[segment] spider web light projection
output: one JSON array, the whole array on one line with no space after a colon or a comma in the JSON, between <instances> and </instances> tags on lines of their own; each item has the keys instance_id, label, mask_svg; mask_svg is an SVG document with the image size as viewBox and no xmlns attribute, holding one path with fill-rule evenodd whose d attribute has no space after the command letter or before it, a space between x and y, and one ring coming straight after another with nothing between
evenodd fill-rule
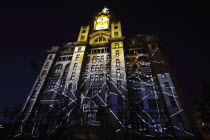
<instances>
[{"instance_id":1,"label":"spider web light projection","mask_svg":"<svg viewBox=\"0 0 210 140\"><path fill-rule=\"evenodd\" d=\"M89 80L91 75L99 74L99 73L90 69L87 70L87 78L79 85L77 85L79 77L75 77L74 81L66 81L62 94L61 101L54 100L49 104L49 108L55 112L55 115L60 116L64 120L55 125L46 132L53 133L57 129L61 127L65 124L70 122L72 117L72 113L76 108L77 99L79 101L82 108L82 114L84 114L84 107L88 106L88 103L91 102L95 103L95 96L101 101L101 106L107 107L109 111L109 114L113 116L120 125L120 127L115 129L117 134L121 130L128 129L137 134L140 135L152 137L159 136L168 136L172 137L175 135L170 131L174 128L185 133L189 135L194 135L188 132L177 126L172 125L171 119L184 110L179 106L178 100L177 102L178 96L175 95L175 91L174 87L170 87L172 90L172 95L166 92L161 92L166 95L173 97L177 105L179 110L173 114L169 115L164 112L162 104L160 104L160 93L155 87L157 88L156 77L150 73L144 71L145 68L151 71L151 63L158 63L153 61L151 61L148 55L136 55L135 58L130 67L127 67L127 78L126 73L122 80L127 81L128 86L145 85L140 87L140 91L149 91L144 87L148 86L152 87L151 93L143 96L143 94L138 96L142 96L138 99L133 96L126 96L116 87L117 79L112 77L108 72L104 72L105 68L108 64L112 63L117 64L113 61L117 60L114 58L112 58L111 62L107 62L106 65L103 65L103 70L101 73L106 77L103 81L101 89L107 86L108 95L121 96L128 106L126 108L133 116L137 121L137 125L133 125L136 121L129 121L125 123L125 120L119 119L118 115L110 108L108 108L107 101L102 98L100 94L101 90L98 91L98 93L90 95L88 94L94 81L91 82L89 87L79 98L74 94L79 90L85 85L87 80ZM142 108L142 103L147 101L148 98L154 99L156 107L155 113L150 110ZM56 83L56 88L49 89L56 94L61 81L63 73L60 73L60 76ZM148 58L148 61L139 61L137 60L142 57ZM114 91L110 88L109 84L116 89L117 93L111 92ZM122 85L119 86L130 93L130 89L128 89ZM77 87L76 89L69 89L70 85ZM88 66L92 62L87 62L84 67ZM117 69L114 66L110 68L114 71ZM101 63L96 61L94 64L100 65ZM151 56L152 58L157 50L157 48ZM67 75L66 79L70 79L70 75ZM100 108L100 105L96 104L97 108ZM35 119L38 112L38 109L35 114ZM151 131L157 132L152 134L151 135ZM136 64L137 68L131 68L135 66ZM124 73L124 71L120 71L120 73ZM70 98L69 94L73 94ZM82 116L81 114L81 120L83 119ZM118 57L124 57L123 55ZM62 102L67 102L67 104ZM28 117L26 115L25 119ZM164 85L160 85L164 87Z\"/></svg>"}]
</instances>

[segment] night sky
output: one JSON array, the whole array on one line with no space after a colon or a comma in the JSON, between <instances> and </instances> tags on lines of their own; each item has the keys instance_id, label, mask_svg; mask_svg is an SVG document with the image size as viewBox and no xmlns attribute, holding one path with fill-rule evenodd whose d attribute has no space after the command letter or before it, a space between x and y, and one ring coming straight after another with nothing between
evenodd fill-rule
<instances>
[{"instance_id":1,"label":"night sky","mask_svg":"<svg viewBox=\"0 0 210 140\"><path fill-rule=\"evenodd\" d=\"M93 0L85 1L77 0L73 2L70 0L63 2L44 1L40 3L36 1L29 1L25 3L18 1L14 3L1 3L0 10L0 45L1 49L0 62L1 66L0 73L0 109L6 106L10 106L14 104L24 104L25 101L46 57L45 51L51 47L63 43L72 42L76 41L81 26L90 23L93 16L103 9L105 4L113 13L115 17L122 22L123 35L128 37L133 36L138 33L145 33L157 35L160 39L161 44L167 48L167 54L185 97L185 101L190 108L198 101L200 94L200 80L209 80L210 76L210 69L209 62L210 58L209 51L210 53L209 36L210 27L209 17L210 19L209 5L203 1L194 2L190 0L171 1L167 0L138 0L134 1L110 0L105 3L103 0Z\"/></svg>"}]
</instances>

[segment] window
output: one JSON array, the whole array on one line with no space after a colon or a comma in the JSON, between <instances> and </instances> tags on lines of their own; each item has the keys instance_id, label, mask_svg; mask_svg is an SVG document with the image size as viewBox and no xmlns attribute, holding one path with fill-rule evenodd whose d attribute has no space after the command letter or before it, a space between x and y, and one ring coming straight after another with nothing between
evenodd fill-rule
<instances>
[{"instance_id":1,"label":"window","mask_svg":"<svg viewBox=\"0 0 210 140\"><path fill-rule=\"evenodd\" d=\"M120 69L116 69L116 76L119 77L120 77Z\"/></svg>"},{"instance_id":2,"label":"window","mask_svg":"<svg viewBox=\"0 0 210 140\"><path fill-rule=\"evenodd\" d=\"M86 72L88 72L88 68L90 67L86 66L85 69Z\"/></svg>"},{"instance_id":3,"label":"window","mask_svg":"<svg viewBox=\"0 0 210 140\"><path fill-rule=\"evenodd\" d=\"M56 95L56 98L54 99L60 99L61 95L62 95L62 91L58 91Z\"/></svg>"},{"instance_id":4,"label":"window","mask_svg":"<svg viewBox=\"0 0 210 140\"><path fill-rule=\"evenodd\" d=\"M41 76L45 76L47 71L45 70L44 70L41 75Z\"/></svg>"},{"instance_id":5,"label":"window","mask_svg":"<svg viewBox=\"0 0 210 140\"><path fill-rule=\"evenodd\" d=\"M56 81L52 80L50 80L48 84L47 88L55 88L56 86Z\"/></svg>"},{"instance_id":6,"label":"window","mask_svg":"<svg viewBox=\"0 0 210 140\"><path fill-rule=\"evenodd\" d=\"M120 60L118 59L116 59L116 65L119 66L120 64Z\"/></svg>"},{"instance_id":7,"label":"window","mask_svg":"<svg viewBox=\"0 0 210 140\"><path fill-rule=\"evenodd\" d=\"M118 25L117 27L115 24L114 29L118 29Z\"/></svg>"},{"instance_id":8,"label":"window","mask_svg":"<svg viewBox=\"0 0 210 140\"><path fill-rule=\"evenodd\" d=\"M49 100L52 99L53 93L55 92L50 91L52 92L47 92L44 97L43 99L45 100Z\"/></svg>"},{"instance_id":9,"label":"window","mask_svg":"<svg viewBox=\"0 0 210 140\"><path fill-rule=\"evenodd\" d=\"M99 77L97 73L95 76L95 80L93 81L98 81L99 79Z\"/></svg>"},{"instance_id":10,"label":"window","mask_svg":"<svg viewBox=\"0 0 210 140\"><path fill-rule=\"evenodd\" d=\"M92 62L94 62L92 63L96 62L96 56L93 56Z\"/></svg>"},{"instance_id":11,"label":"window","mask_svg":"<svg viewBox=\"0 0 210 140\"><path fill-rule=\"evenodd\" d=\"M119 50L116 50L116 56L119 56Z\"/></svg>"},{"instance_id":12,"label":"window","mask_svg":"<svg viewBox=\"0 0 210 140\"><path fill-rule=\"evenodd\" d=\"M153 94L153 87L151 86L145 86L145 91L147 95L149 94Z\"/></svg>"},{"instance_id":13,"label":"window","mask_svg":"<svg viewBox=\"0 0 210 140\"><path fill-rule=\"evenodd\" d=\"M95 65L92 65L91 68L92 73L95 69Z\"/></svg>"},{"instance_id":14,"label":"window","mask_svg":"<svg viewBox=\"0 0 210 140\"><path fill-rule=\"evenodd\" d=\"M98 93L101 93L102 87L102 85L99 85L98 88Z\"/></svg>"},{"instance_id":15,"label":"window","mask_svg":"<svg viewBox=\"0 0 210 140\"><path fill-rule=\"evenodd\" d=\"M94 94L97 94L98 91L97 86L98 85L95 85L93 91Z\"/></svg>"},{"instance_id":16,"label":"window","mask_svg":"<svg viewBox=\"0 0 210 140\"><path fill-rule=\"evenodd\" d=\"M104 55L101 56L101 61L104 61Z\"/></svg>"},{"instance_id":17,"label":"window","mask_svg":"<svg viewBox=\"0 0 210 140\"><path fill-rule=\"evenodd\" d=\"M59 87L64 87L65 83L65 79L62 79L60 83Z\"/></svg>"},{"instance_id":18,"label":"window","mask_svg":"<svg viewBox=\"0 0 210 140\"><path fill-rule=\"evenodd\" d=\"M118 80L117 83L117 88L120 89L121 87L121 81Z\"/></svg>"},{"instance_id":19,"label":"window","mask_svg":"<svg viewBox=\"0 0 210 140\"><path fill-rule=\"evenodd\" d=\"M78 52L80 52L82 48L80 47L78 47Z\"/></svg>"},{"instance_id":20,"label":"window","mask_svg":"<svg viewBox=\"0 0 210 140\"><path fill-rule=\"evenodd\" d=\"M100 67L100 71L103 71L103 64L101 64Z\"/></svg>"},{"instance_id":21,"label":"window","mask_svg":"<svg viewBox=\"0 0 210 140\"><path fill-rule=\"evenodd\" d=\"M67 60L71 60L71 56L69 56L68 55Z\"/></svg>"},{"instance_id":22,"label":"window","mask_svg":"<svg viewBox=\"0 0 210 140\"><path fill-rule=\"evenodd\" d=\"M50 54L49 59L52 59L53 55L51 55Z\"/></svg>"},{"instance_id":23,"label":"window","mask_svg":"<svg viewBox=\"0 0 210 140\"><path fill-rule=\"evenodd\" d=\"M166 79L166 77L165 73L162 73L161 76L162 79Z\"/></svg>"},{"instance_id":24,"label":"window","mask_svg":"<svg viewBox=\"0 0 210 140\"><path fill-rule=\"evenodd\" d=\"M175 97L171 96L169 96L169 100L171 104L172 107L176 107L177 106L175 101Z\"/></svg>"},{"instance_id":25,"label":"window","mask_svg":"<svg viewBox=\"0 0 210 140\"><path fill-rule=\"evenodd\" d=\"M107 61L110 61L110 55L107 55Z\"/></svg>"},{"instance_id":26,"label":"window","mask_svg":"<svg viewBox=\"0 0 210 140\"><path fill-rule=\"evenodd\" d=\"M96 65L95 71L98 71L99 69L99 65Z\"/></svg>"},{"instance_id":27,"label":"window","mask_svg":"<svg viewBox=\"0 0 210 140\"><path fill-rule=\"evenodd\" d=\"M82 33L86 33L86 30L83 30Z\"/></svg>"},{"instance_id":28,"label":"window","mask_svg":"<svg viewBox=\"0 0 210 140\"><path fill-rule=\"evenodd\" d=\"M118 105L121 106L123 105L123 100L122 95L119 94L118 97Z\"/></svg>"},{"instance_id":29,"label":"window","mask_svg":"<svg viewBox=\"0 0 210 140\"><path fill-rule=\"evenodd\" d=\"M99 81L103 81L103 74L100 74L99 77Z\"/></svg>"},{"instance_id":30,"label":"window","mask_svg":"<svg viewBox=\"0 0 210 140\"><path fill-rule=\"evenodd\" d=\"M100 60L100 56L97 56L97 62L101 61Z\"/></svg>"},{"instance_id":31,"label":"window","mask_svg":"<svg viewBox=\"0 0 210 140\"><path fill-rule=\"evenodd\" d=\"M47 62L45 66L45 68L48 68L50 63L51 62Z\"/></svg>"},{"instance_id":32,"label":"window","mask_svg":"<svg viewBox=\"0 0 210 140\"><path fill-rule=\"evenodd\" d=\"M81 40L84 40L85 36L81 36Z\"/></svg>"},{"instance_id":33,"label":"window","mask_svg":"<svg viewBox=\"0 0 210 140\"><path fill-rule=\"evenodd\" d=\"M61 64L59 64L55 66L53 73L60 73L62 69L63 65Z\"/></svg>"},{"instance_id":34,"label":"window","mask_svg":"<svg viewBox=\"0 0 210 140\"><path fill-rule=\"evenodd\" d=\"M118 48L119 47L119 43L115 43L115 47Z\"/></svg>"},{"instance_id":35,"label":"window","mask_svg":"<svg viewBox=\"0 0 210 140\"><path fill-rule=\"evenodd\" d=\"M118 32L114 32L114 36L118 36Z\"/></svg>"},{"instance_id":36,"label":"window","mask_svg":"<svg viewBox=\"0 0 210 140\"><path fill-rule=\"evenodd\" d=\"M170 91L171 90L168 82L164 82L165 87L166 91Z\"/></svg>"},{"instance_id":37,"label":"window","mask_svg":"<svg viewBox=\"0 0 210 140\"><path fill-rule=\"evenodd\" d=\"M64 71L63 75L64 77L67 76L69 69L70 64L67 64Z\"/></svg>"},{"instance_id":38,"label":"window","mask_svg":"<svg viewBox=\"0 0 210 140\"><path fill-rule=\"evenodd\" d=\"M75 72L72 72L71 79L72 80L76 79L75 78Z\"/></svg>"},{"instance_id":39,"label":"window","mask_svg":"<svg viewBox=\"0 0 210 140\"><path fill-rule=\"evenodd\" d=\"M86 81L87 77L87 75L83 75L83 81Z\"/></svg>"},{"instance_id":40,"label":"window","mask_svg":"<svg viewBox=\"0 0 210 140\"><path fill-rule=\"evenodd\" d=\"M41 85L41 81L40 79L37 83L36 87L39 87Z\"/></svg>"},{"instance_id":41,"label":"window","mask_svg":"<svg viewBox=\"0 0 210 140\"><path fill-rule=\"evenodd\" d=\"M77 69L77 65L79 64L75 63L73 69L76 70Z\"/></svg>"},{"instance_id":42,"label":"window","mask_svg":"<svg viewBox=\"0 0 210 140\"><path fill-rule=\"evenodd\" d=\"M76 57L76 59L74 60L78 61L80 56L80 54L77 54Z\"/></svg>"},{"instance_id":43,"label":"window","mask_svg":"<svg viewBox=\"0 0 210 140\"><path fill-rule=\"evenodd\" d=\"M93 81L94 76L92 75L90 75L90 81Z\"/></svg>"},{"instance_id":44,"label":"window","mask_svg":"<svg viewBox=\"0 0 210 140\"><path fill-rule=\"evenodd\" d=\"M156 100L154 99L148 99L148 105L150 110L156 110L157 108Z\"/></svg>"},{"instance_id":45,"label":"window","mask_svg":"<svg viewBox=\"0 0 210 140\"><path fill-rule=\"evenodd\" d=\"M62 57L59 57L57 61L61 61L62 59Z\"/></svg>"}]
</instances>

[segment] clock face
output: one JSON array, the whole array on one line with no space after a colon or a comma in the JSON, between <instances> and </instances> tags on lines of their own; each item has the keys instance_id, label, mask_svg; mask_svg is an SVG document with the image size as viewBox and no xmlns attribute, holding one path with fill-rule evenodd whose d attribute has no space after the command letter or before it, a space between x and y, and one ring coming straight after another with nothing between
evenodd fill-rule
<instances>
[{"instance_id":1,"label":"clock face","mask_svg":"<svg viewBox=\"0 0 210 140\"><path fill-rule=\"evenodd\" d=\"M95 22L95 30L108 29L109 25L109 18L106 16L101 16L97 18Z\"/></svg>"},{"instance_id":2,"label":"clock face","mask_svg":"<svg viewBox=\"0 0 210 140\"><path fill-rule=\"evenodd\" d=\"M97 22L103 22L101 23L106 22L109 20L107 17L106 17L99 17L97 20Z\"/></svg>"}]
</instances>

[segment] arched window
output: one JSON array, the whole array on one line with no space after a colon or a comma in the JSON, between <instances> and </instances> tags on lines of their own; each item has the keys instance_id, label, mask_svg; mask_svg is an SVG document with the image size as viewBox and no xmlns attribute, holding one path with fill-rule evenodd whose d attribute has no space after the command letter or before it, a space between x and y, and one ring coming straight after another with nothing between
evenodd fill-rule
<instances>
[{"instance_id":1,"label":"arched window","mask_svg":"<svg viewBox=\"0 0 210 140\"><path fill-rule=\"evenodd\" d=\"M93 42L97 43L104 42L106 41L106 38L102 37L100 37L94 40L96 41Z\"/></svg>"}]
</instances>

